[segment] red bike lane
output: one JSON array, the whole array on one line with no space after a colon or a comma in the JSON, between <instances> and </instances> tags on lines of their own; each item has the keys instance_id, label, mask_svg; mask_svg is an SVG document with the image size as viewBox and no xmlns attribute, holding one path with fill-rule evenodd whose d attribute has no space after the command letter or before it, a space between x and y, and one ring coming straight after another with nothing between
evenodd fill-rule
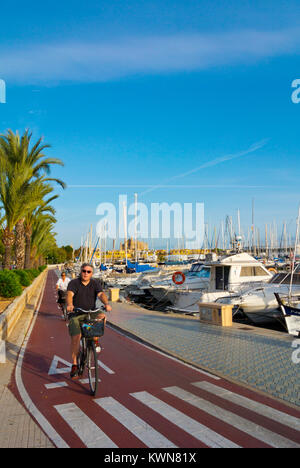
<instances>
[{"instance_id":1,"label":"red bike lane","mask_svg":"<svg viewBox=\"0 0 300 468\"><path fill-rule=\"evenodd\" d=\"M67 328L56 302L55 285L57 277L54 271L49 271L46 285L37 316L25 348L21 354L17 368L15 391L38 423L57 447L152 448L249 447L287 447L300 445L299 428L299 411L246 389L200 371L153 350L108 327L101 341L102 351L99 355L100 373L100 383L96 398L91 397L86 377L76 381L70 380L70 340Z\"/></svg>"}]
</instances>

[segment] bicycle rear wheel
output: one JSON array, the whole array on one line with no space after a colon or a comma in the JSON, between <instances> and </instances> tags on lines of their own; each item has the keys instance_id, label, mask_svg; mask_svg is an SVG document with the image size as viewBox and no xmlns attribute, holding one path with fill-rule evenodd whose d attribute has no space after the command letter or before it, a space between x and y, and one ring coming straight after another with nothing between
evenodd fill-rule
<instances>
[{"instance_id":1,"label":"bicycle rear wheel","mask_svg":"<svg viewBox=\"0 0 300 468\"><path fill-rule=\"evenodd\" d=\"M99 369L96 349L94 341L90 341L87 351L87 367L89 382L90 390L92 395L96 397L98 387L99 377Z\"/></svg>"}]
</instances>

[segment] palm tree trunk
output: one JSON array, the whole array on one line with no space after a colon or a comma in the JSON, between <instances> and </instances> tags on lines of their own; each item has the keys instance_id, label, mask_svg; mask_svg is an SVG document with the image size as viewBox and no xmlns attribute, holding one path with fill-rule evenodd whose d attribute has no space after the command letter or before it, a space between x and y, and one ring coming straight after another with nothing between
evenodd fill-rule
<instances>
[{"instance_id":1,"label":"palm tree trunk","mask_svg":"<svg viewBox=\"0 0 300 468\"><path fill-rule=\"evenodd\" d=\"M8 270L11 266L12 249L14 241L14 235L13 231L11 231L6 227L3 232L3 236L2 241L5 249L4 254L4 258L3 267Z\"/></svg>"},{"instance_id":2,"label":"palm tree trunk","mask_svg":"<svg viewBox=\"0 0 300 468\"><path fill-rule=\"evenodd\" d=\"M31 226L30 226L25 229L25 269L30 269L31 267L31 240L32 230Z\"/></svg>"},{"instance_id":3,"label":"palm tree trunk","mask_svg":"<svg viewBox=\"0 0 300 468\"><path fill-rule=\"evenodd\" d=\"M15 243L16 265L17 269L23 269L24 267L25 253L25 246L24 225L24 218L17 222L15 227L16 233Z\"/></svg>"}]
</instances>

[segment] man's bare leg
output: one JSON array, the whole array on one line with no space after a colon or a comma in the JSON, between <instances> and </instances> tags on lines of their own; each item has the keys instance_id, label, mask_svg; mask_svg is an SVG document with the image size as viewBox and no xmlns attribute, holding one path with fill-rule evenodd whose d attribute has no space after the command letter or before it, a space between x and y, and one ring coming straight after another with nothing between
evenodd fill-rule
<instances>
[{"instance_id":1,"label":"man's bare leg","mask_svg":"<svg viewBox=\"0 0 300 468\"><path fill-rule=\"evenodd\" d=\"M70 337L72 338L71 339L71 349L72 363L73 365L77 365L77 357L79 352L80 344L81 334Z\"/></svg>"}]
</instances>

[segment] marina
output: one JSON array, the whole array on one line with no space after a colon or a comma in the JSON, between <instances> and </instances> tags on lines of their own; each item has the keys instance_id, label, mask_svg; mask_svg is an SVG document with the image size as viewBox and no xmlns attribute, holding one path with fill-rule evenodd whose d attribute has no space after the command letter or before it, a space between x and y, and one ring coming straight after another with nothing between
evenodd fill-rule
<instances>
[{"instance_id":1,"label":"marina","mask_svg":"<svg viewBox=\"0 0 300 468\"><path fill-rule=\"evenodd\" d=\"M296 308L300 301L300 266L298 254L299 248L299 215L296 224L296 233L293 237L293 245L287 241L290 236L284 223L280 239L273 234L278 231L274 224L273 230L267 230L264 244L258 237L248 236L248 242L243 234L240 223L240 214L238 210L237 226L233 225L232 218L226 217L226 228L220 240L224 250L219 248L215 230L210 241L207 229L202 248L197 250L184 249L184 244L180 250L149 250L147 242L142 243L136 238L127 240L120 246L123 250L102 251L106 244L101 237L92 240L92 226L78 251L78 257L68 270L70 274L77 275L82 261L90 262L94 267L94 277L100 280L106 290L115 290L119 301L125 303L135 303L149 310L158 311L165 314L174 313L200 317L200 304L205 303L231 306L233 322L241 323L273 329L277 329L285 333L289 333L289 327L283 309L278 303L277 294L285 298L286 304ZM300 334L300 324L296 316L292 334ZM208 249L214 242L215 249Z\"/></svg>"}]
</instances>

